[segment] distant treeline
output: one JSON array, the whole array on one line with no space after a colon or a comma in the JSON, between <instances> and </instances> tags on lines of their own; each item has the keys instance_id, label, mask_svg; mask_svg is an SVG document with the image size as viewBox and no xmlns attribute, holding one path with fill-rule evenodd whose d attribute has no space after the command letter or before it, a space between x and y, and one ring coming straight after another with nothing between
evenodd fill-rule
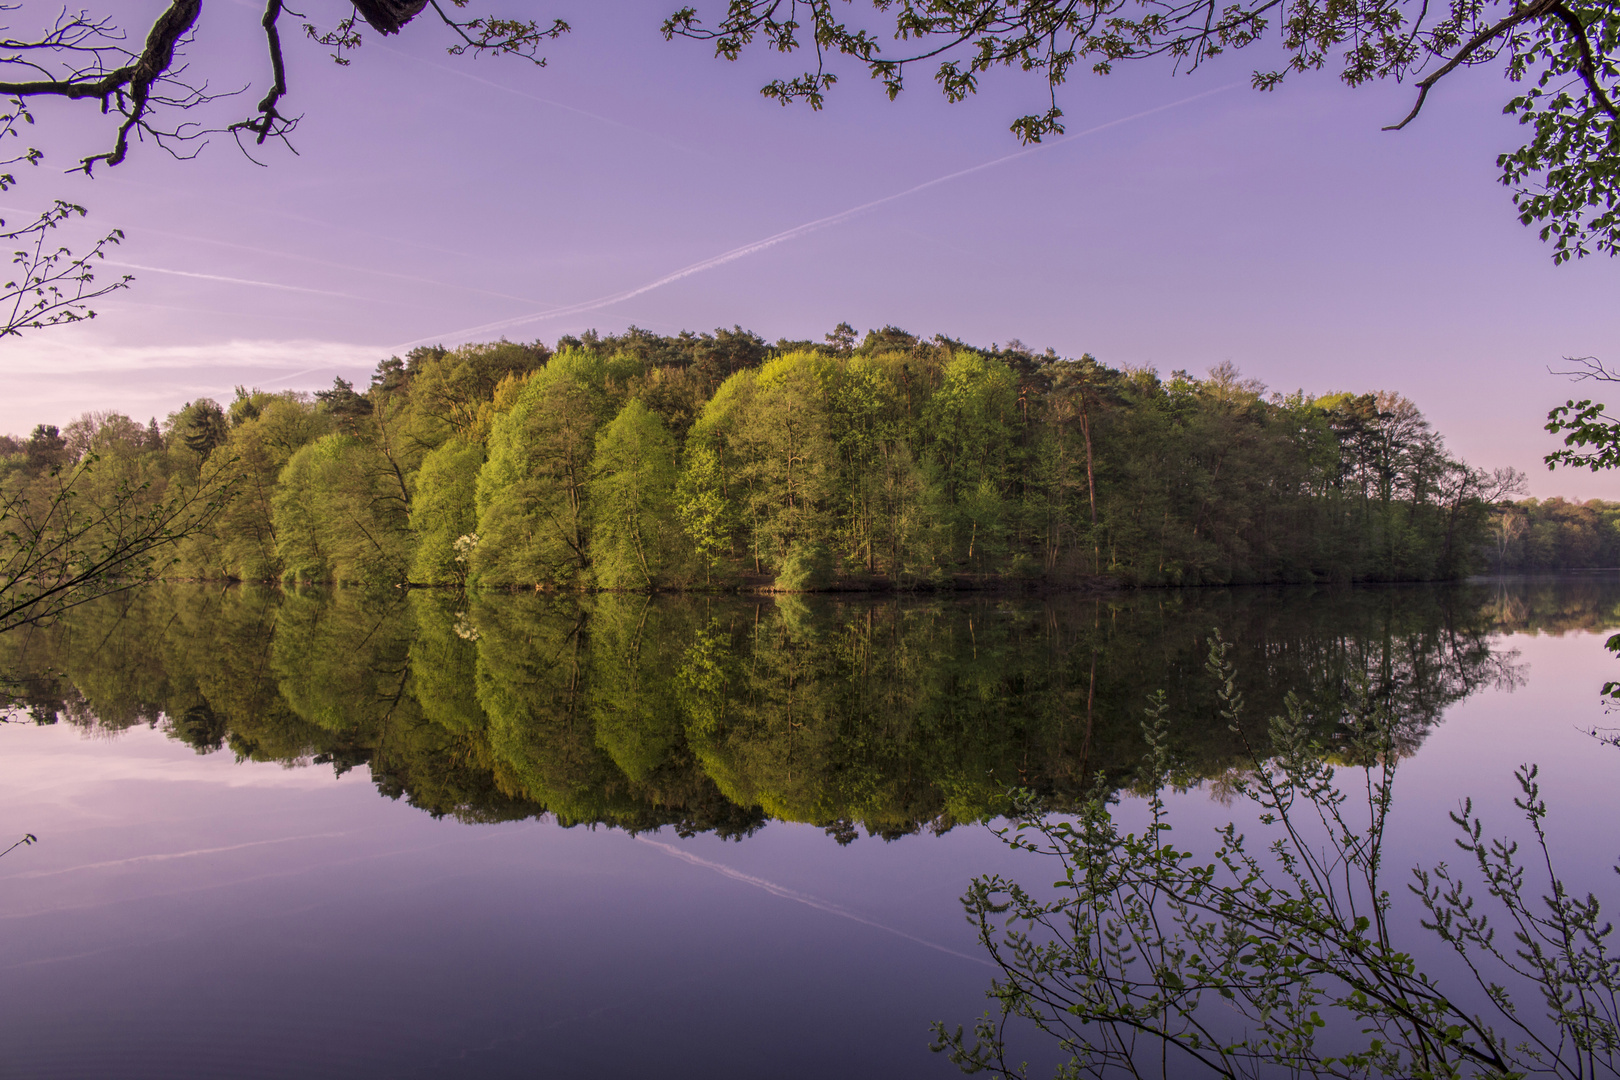
<instances>
[{"instance_id":1,"label":"distant treeline","mask_svg":"<svg viewBox=\"0 0 1620 1080\"><path fill-rule=\"evenodd\" d=\"M1620 502L1599 501L1569 502L1559 498L1543 500L1528 499L1496 507L1492 516L1488 562L1493 571L1505 573L1620 567Z\"/></svg>"},{"instance_id":2,"label":"distant treeline","mask_svg":"<svg viewBox=\"0 0 1620 1080\"><path fill-rule=\"evenodd\" d=\"M540 343L421 348L381 362L366 388L340 380L316 394L239 389L229 405L194 400L158 424L105 413L0 443L0 481L13 496L63 466L95 457L80 498L95 502L95 485L142 484L155 500L173 480L228 473L229 505L181 548L173 574L188 578L624 589L765 586L794 590L1109 579L1134 584L1452 579L1489 564L1493 503L1514 487L1516 473L1487 474L1451 457L1413 403L1393 393L1269 395L1226 363L1200 378L1035 354L1019 345L981 350L940 336L927 341L890 327L864 337L841 325L824 343L764 340L740 329L704 334L563 337L554 350Z\"/></svg>"}]
</instances>

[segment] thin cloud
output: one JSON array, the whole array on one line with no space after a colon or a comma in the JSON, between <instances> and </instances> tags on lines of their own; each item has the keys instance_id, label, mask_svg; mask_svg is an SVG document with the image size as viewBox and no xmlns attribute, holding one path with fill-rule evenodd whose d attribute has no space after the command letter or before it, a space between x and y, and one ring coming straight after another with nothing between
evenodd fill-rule
<instances>
[{"instance_id":1,"label":"thin cloud","mask_svg":"<svg viewBox=\"0 0 1620 1080\"><path fill-rule=\"evenodd\" d=\"M166 370L234 371L239 369L294 370L304 368L315 370L373 365L378 357L389 355L384 346L348 344L316 340L231 340L224 342L189 345L122 346L62 339L24 339L4 346L7 374L14 376L113 373L154 373Z\"/></svg>"},{"instance_id":2,"label":"thin cloud","mask_svg":"<svg viewBox=\"0 0 1620 1080\"><path fill-rule=\"evenodd\" d=\"M1093 127L940 176L900 191L782 231L689 265L641 286L588 301L543 312L532 313L429 336L402 343L399 348L512 328L537 321L592 312L642 295L665 286L821 230L839 225L882 206L956 180L1089 136L1231 90L1240 84L1230 83L1225 85L1163 105L1128 115Z\"/></svg>"},{"instance_id":3,"label":"thin cloud","mask_svg":"<svg viewBox=\"0 0 1620 1080\"><path fill-rule=\"evenodd\" d=\"M97 328L89 326L84 334L73 328L14 340L1 347L9 394L0 398L0 432L26 432L39 422L62 424L87 410L110 409L129 414L164 416L184 401L205 397L228 402L237 384L269 390L329 382L334 375L361 381L390 350L386 345L341 343L328 340L238 340L178 346L127 346L96 341Z\"/></svg>"}]
</instances>

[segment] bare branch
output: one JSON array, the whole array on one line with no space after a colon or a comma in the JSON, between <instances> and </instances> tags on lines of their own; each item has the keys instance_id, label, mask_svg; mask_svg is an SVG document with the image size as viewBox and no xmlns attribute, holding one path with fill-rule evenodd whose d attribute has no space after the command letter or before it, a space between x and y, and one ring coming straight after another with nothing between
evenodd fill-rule
<instances>
[{"instance_id":1,"label":"bare branch","mask_svg":"<svg viewBox=\"0 0 1620 1080\"><path fill-rule=\"evenodd\" d=\"M1565 363L1577 366L1571 370L1548 369L1550 374L1568 377L1575 381L1591 380L1600 381L1620 382L1620 371L1610 368L1601 360L1593 355L1583 357L1564 357Z\"/></svg>"},{"instance_id":2,"label":"bare branch","mask_svg":"<svg viewBox=\"0 0 1620 1080\"><path fill-rule=\"evenodd\" d=\"M291 149L288 137L300 118L285 118L279 112L276 105L287 92L284 58L277 21L284 8L283 0L267 0L266 9L261 21L266 37L272 72L272 86L257 107L259 118L242 121L230 126L227 130L234 134L244 131L254 134L256 145L262 145L270 136L280 139Z\"/></svg>"},{"instance_id":3,"label":"bare branch","mask_svg":"<svg viewBox=\"0 0 1620 1080\"><path fill-rule=\"evenodd\" d=\"M149 30L138 54L125 47L123 33L108 19L64 12L38 39L0 38L0 77L0 91L20 102L34 96L98 101L104 113L116 111L121 118L110 150L82 158L75 170L91 175L96 165L118 166L127 156L133 139L149 140L180 159L194 156L208 135L231 133L245 152L274 138L287 143L300 118L285 116L279 109L289 91L279 17L289 9L282 0L266 0L261 21L270 62L271 84L251 117L222 127L186 122L167 127L153 120L162 111L185 112L229 94L211 94L206 86L186 84L179 54L190 43L200 12L202 0L171 0ZM522 56L542 66L538 45L570 30L561 19L544 26L533 20L480 17L463 20L454 19L434 0L352 0L354 10L327 33L305 24L308 37L334 48L333 58L341 65L349 62L344 53L360 45L359 21L384 34L397 33L432 2L442 21L460 40L449 48L454 55L467 51ZM6 135L18 116L0 116L0 139ZM0 174L0 189L10 182L10 175ZM451 0L459 9L470 0ZM0 5L0 13L16 6Z\"/></svg>"}]
</instances>

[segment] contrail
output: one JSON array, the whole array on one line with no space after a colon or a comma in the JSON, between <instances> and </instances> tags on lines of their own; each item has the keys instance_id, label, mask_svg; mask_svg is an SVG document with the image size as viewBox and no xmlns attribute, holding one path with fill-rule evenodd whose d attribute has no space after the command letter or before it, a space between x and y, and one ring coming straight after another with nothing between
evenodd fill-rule
<instances>
[{"instance_id":1,"label":"contrail","mask_svg":"<svg viewBox=\"0 0 1620 1080\"><path fill-rule=\"evenodd\" d=\"M442 289L452 289L476 293L532 305L545 305L551 302L463 284L328 260L313 256L181 233L150 227L141 227L141 233L164 236L189 242L206 244L280 258L305 262L355 273L384 277L430 285ZM316 222L329 227L327 223Z\"/></svg>"},{"instance_id":2,"label":"contrail","mask_svg":"<svg viewBox=\"0 0 1620 1080\"><path fill-rule=\"evenodd\" d=\"M323 372L334 370L341 370L341 365L323 365L323 366L305 369L286 376L276 378L255 386L256 390L266 389L275 385L292 381L314 373L318 371Z\"/></svg>"},{"instance_id":3,"label":"contrail","mask_svg":"<svg viewBox=\"0 0 1620 1080\"><path fill-rule=\"evenodd\" d=\"M823 229L838 225L881 206L935 187L1048 149L1236 88L1240 83L1230 83L1210 90L1120 118L935 178L858 206L793 227L689 265L641 286L600 298L543 312L524 315L430 336L403 343L400 348L441 340L505 329L541 320L590 312L639 296L667 285Z\"/></svg>"},{"instance_id":4,"label":"contrail","mask_svg":"<svg viewBox=\"0 0 1620 1080\"><path fill-rule=\"evenodd\" d=\"M773 895L886 932L943 953L994 968L994 964L980 957L961 952L873 920L828 901L777 884L697 856L677 847L637 835L637 840L693 865L710 870L730 879L761 889Z\"/></svg>"},{"instance_id":5,"label":"contrail","mask_svg":"<svg viewBox=\"0 0 1620 1080\"><path fill-rule=\"evenodd\" d=\"M206 280L342 298L365 302L390 302L322 289L198 272L193 272L111 260L104 260L107 266Z\"/></svg>"},{"instance_id":6,"label":"contrail","mask_svg":"<svg viewBox=\"0 0 1620 1080\"><path fill-rule=\"evenodd\" d=\"M248 848L320 838L331 838L349 835L345 832L328 832L285 837L170 853L150 854L51 870L29 871L6 876L5 880L20 880L50 877L87 870L100 869L141 863L156 862L234 851Z\"/></svg>"}]
</instances>

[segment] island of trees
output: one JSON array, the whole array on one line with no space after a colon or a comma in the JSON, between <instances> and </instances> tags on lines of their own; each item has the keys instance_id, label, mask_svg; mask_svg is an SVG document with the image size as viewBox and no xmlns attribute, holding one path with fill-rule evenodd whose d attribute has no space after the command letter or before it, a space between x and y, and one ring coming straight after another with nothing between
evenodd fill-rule
<instances>
[{"instance_id":1,"label":"island of trees","mask_svg":"<svg viewBox=\"0 0 1620 1080\"><path fill-rule=\"evenodd\" d=\"M380 362L367 387L342 381L314 394L238 389L232 402L190 401L161 423L102 413L0 442L0 481L9 506L44 505L75 469L73 507L117 503L125 516L208 482L219 485L206 519L177 540L163 574L185 579L623 590L773 588L787 591L1117 583L1131 585L1445 579L1492 567L1525 550L1519 521L1547 514L1503 510L1522 478L1510 470L1488 473L1454 458L1414 404L1394 392L1271 395L1226 363L1200 377L1037 354L1017 343L984 349L940 336L925 340L892 327L858 336L843 324L823 342L767 341L739 328L667 337L632 328L626 334L418 349Z\"/></svg>"}]
</instances>

